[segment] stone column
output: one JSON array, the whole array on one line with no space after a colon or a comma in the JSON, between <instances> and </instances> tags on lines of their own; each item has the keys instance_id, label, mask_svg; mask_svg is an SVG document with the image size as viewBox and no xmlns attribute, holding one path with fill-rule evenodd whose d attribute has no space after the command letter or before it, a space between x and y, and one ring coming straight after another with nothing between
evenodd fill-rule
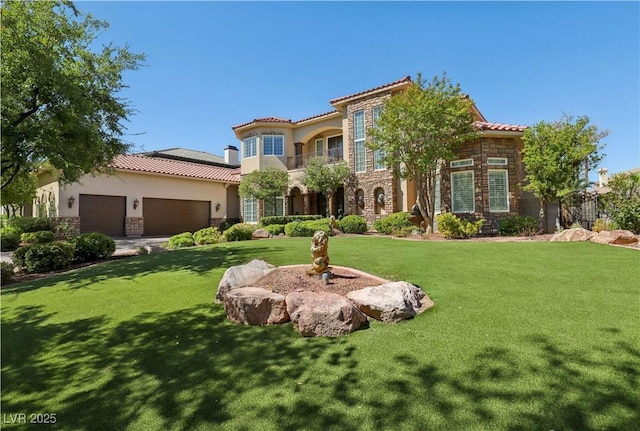
<instances>
[{"instance_id":1,"label":"stone column","mask_svg":"<svg viewBox=\"0 0 640 431\"><path fill-rule=\"evenodd\" d=\"M310 213L310 196L308 193L303 195L304 206L303 210L303 214L305 215L309 215Z\"/></svg>"}]
</instances>

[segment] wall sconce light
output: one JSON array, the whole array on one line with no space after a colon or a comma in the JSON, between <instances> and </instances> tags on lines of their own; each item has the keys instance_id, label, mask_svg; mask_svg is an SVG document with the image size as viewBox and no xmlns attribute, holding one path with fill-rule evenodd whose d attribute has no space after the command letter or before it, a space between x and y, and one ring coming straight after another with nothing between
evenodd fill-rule
<instances>
[{"instance_id":1,"label":"wall sconce light","mask_svg":"<svg viewBox=\"0 0 640 431\"><path fill-rule=\"evenodd\" d=\"M221 206L220 202L219 204L218 202L215 207L216 212L218 212L220 210Z\"/></svg>"},{"instance_id":2,"label":"wall sconce light","mask_svg":"<svg viewBox=\"0 0 640 431\"><path fill-rule=\"evenodd\" d=\"M72 196L70 196L68 200L68 207L71 208L72 208L73 205L75 201L75 198Z\"/></svg>"},{"instance_id":3,"label":"wall sconce light","mask_svg":"<svg viewBox=\"0 0 640 431\"><path fill-rule=\"evenodd\" d=\"M133 206L134 210L138 208L139 204L139 200L136 198L133 202Z\"/></svg>"},{"instance_id":4,"label":"wall sconce light","mask_svg":"<svg viewBox=\"0 0 640 431\"><path fill-rule=\"evenodd\" d=\"M384 206L385 204L385 197L383 192L382 192L378 194L377 198L377 202L380 206Z\"/></svg>"}]
</instances>

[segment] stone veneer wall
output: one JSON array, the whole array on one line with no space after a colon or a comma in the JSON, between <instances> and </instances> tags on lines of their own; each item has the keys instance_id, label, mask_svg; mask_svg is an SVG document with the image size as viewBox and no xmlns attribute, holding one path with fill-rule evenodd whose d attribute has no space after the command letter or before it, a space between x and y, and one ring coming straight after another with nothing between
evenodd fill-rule
<instances>
[{"instance_id":1,"label":"stone veneer wall","mask_svg":"<svg viewBox=\"0 0 640 431\"><path fill-rule=\"evenodd\" d=\"M364 109L365 117L365 131L373 127L373 108L382 105L384 100L390 96L392 92L363 98L347 106L348 131L345 141L347 148L350 168L355 177L354 181L345 188L345 198L347 202L347 214L358 214L364 216L370 226L378 219L397 211L397 191L392 169L374 170L374 164L373 151L367 148L365 152L365 158L366 172L355 173L355 155L353 113ZM384 189L385 204L382 208L376 204L374 193L377 188ZM364 193L364 207L360 208L356 200L356 193L360 188ZM367 136L367 142L371 139Z\"/></svg>"},{"instance_id":2,"label":"stone veneer wall","mask_svg":"<svg viewBox=\"0 0 640 431\"><path fill-rule=\"evenodd\" d=\"M485 218L485 224L484 233L490 233L497 228L496 223L503 217L519 214L519 202L522 193L518 184L524 180L524 167L520 155L522 148L522 141L518 138L503 138L483 137L465 145L456 152L456 159L473 159L474 180L475 184L475 213L466 215L456 214L468 218ZM489 212L488 169L508 169L509 205L509 212ZM450 173L472 169L469 167L453 168L447 163L441 174L442 210L451 211L451 204ZM507 166L487 165L487 159L494 157L507 158Z\"/></svg>"},{"instance_id":3,"label":"stone veneer wall","mask_svg":"<svg viewBox=\"0 0 640 431\"><path fill-rule=\"evenodd\" d=\"M125 217L125 236L130 237L138 237L144 234L144 217Z\"/></svg>"},{"instance_id":4,"label":"stone veneer wall","mask_svg":"<svg viewBox=\"0 0 640 431\"><path fill-rule=\"evenodd\" d=\"M65 234L72 236L76 236L80 234L80 217L56 217L52 218L53 228L57 231L57 227L63 223L67 223L70 227L70 231ZM61 238L64 235L62 235L56 231L56 235Z\"/></svg>"}]
</instances>

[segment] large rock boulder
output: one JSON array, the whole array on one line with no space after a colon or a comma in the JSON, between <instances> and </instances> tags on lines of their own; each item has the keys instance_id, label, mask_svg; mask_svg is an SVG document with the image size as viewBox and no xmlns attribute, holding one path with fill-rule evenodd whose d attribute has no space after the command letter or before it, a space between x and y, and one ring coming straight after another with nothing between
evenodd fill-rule
<instances>
[{"instance_id":1,"label":"large rock boulder","mask_svg":"<svg viewBox=\"0 0 640 431\"><path fill-rule=\"evenodd\" d=\"M235 322L251 325L262 325L283 323L289 321L289 316L287 312L285 301L285 296L270 291L266 289L254 287L245 287L231 290L224 295L223 300L225 310L229 319Z\"/></svg>"},{"instance_id":2,"label":"large rock boulder","mask_svg":"<svg viewBox=\"0 0 640 431\"><path fill-rule=\"evenodd\" d=\"M588 241L597 234L589 230L582 228L573 228L571 229L566 229L561 232L554 234L550 241L553 242L567 242Z\"/></svg>"},{"instance_id":3,"label":"large rock boulder","mask_svg":"<svg viewBox=\"0 0 640 431\"><path fill-rule=\"evenodd\" d=\"M232 266L226 270L219 284L217 293L215 298L218 303L222 302L224 296L232 289L249 286L263 277L275 268L275 267L262 260L255 259L244 265Z\"/></svg>"},{"instance_id":4,"label":"large rock boulder","mask_svg":"<svg viewBox=\"0 0 640 431\"><path fill-rule=\"evenodd\" d=\"M347 293L347 298L354 302L359 309L367 315L383 322L392 323L398 322L405 319L411 318L434 305L433 301L420 289L407 282L402 281L385 283L379 286L369 287L353 291Z\"/></svg>"},{"instance_id":5,"label":"large rock boulder","mask_svg":"<svg viewBox=\"0 0 640 431\"><path fill-rule=\"evenodd\" d=\"M350 301L342 295L326 292L319 293L305 291L289 293L286 297L286 307L291 320L300 334L307 337L318 336L334 337L348 334L358 329L367 322L367 317Z\"/></svg>"},{"instance_id":6,"label":"large rock boulder","mask_svg":"<svg viewBox=\"0 0 640 431\"><path fill-rule=\"evenodd\" d=\"M623 245L630 244L638 242L638 238L631 232L627 230L612 230L610 231L601 231L596 235L591 238L592 242L603 244L610 244Z\"/></svg>"},{"instance_id":7,"label":"large rock boulder","mask_svg":"<svg viewBox=\"0 0 640 431\"><path fill-rule=\"evenodd\" d=\"M258 229L252 233L252 238L255 239L261 239L270 238L271 236L271 234L267 231L265 229L259 228L261 229Z\"/></svg>"}]
</instances>

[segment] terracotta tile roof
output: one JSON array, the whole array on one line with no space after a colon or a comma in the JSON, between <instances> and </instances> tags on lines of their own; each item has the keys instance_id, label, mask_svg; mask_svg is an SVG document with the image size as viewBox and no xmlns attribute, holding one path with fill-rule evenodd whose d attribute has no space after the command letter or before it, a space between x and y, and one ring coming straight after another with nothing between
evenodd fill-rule
<instances>
[{"instance_id":1,"label":"terracotta tile roof","mask_svg":"<svg viewBox=\"0 0 640 431\"><path fill-rule=\"evenodd\" d=\"M241 124L233 126L232 127L233 130L252 124L257 123L285 123L292 124L292 120L283 118L275 117L264 117L266 118L262 118L254 119L251 121Z\"/></svg>"},{"instance_id":2,"label":"terracotta tile roof","mask_svg":"<svg viewBox=\"0 0 640 431\"><path fill-rule=\"evenodd\" d=\"M218 163L224 164L224 158L211 153L183 148L168 148L170 149L156 150L140 154L153 157L161 157L166 156L173 157L177 157L185 159L191 159L188 161L201 162L199 161Z\"/></svg>"},{"instance_id":3,"label":"terracotta tile roof","mask_svg":"<svg viewBox=\"0 0 640 431\"><path fill-rule=\"evenodd\" d=\"M330 104L334 105L335 104L353 98L362 96L382 90L402 84L411 83L412 81L410 76L406 76L406 77L394 82L386 84L370 89L360 92L330 100Z\"/></svg>"},{"instance_id":4,"label":"terracotta tile roof","mask_svg":"<svg viewBox=\"0 0 640 431\"><path fill-rule=\"evenodd\" d=\"M522 132L528 127L526 126L519 125L500 123L496 123L479 121L475 121L474 124L479 130L502 131L509 131Z\"/></svg>"},{"instance_id":5,"label":"terracotta tile roof","mask_svg":"<svg viewBox=\"0 0 640 431\"><path fill-rule=\"evenodd\" d=\"M320 118L326 116L327 116L341 112L337 110L333 110L323 113L319 114L309 117L296 121L295 124L298 124L307 121Z\"/></svg>"},{"instance_id":6,"label":"terracotta tile roof","mask_svg":"<svg viewBox=\"0 0 640 431\"><path fill-rule=\"evenodd\" d=\"M174 160L142 156L140 155L118 155L112 162L111 167L120 170L132 171L171 175L192 178L211 180L230 183L240 183L240 168L228 168Z\"/></svg>"}]
</instances>

